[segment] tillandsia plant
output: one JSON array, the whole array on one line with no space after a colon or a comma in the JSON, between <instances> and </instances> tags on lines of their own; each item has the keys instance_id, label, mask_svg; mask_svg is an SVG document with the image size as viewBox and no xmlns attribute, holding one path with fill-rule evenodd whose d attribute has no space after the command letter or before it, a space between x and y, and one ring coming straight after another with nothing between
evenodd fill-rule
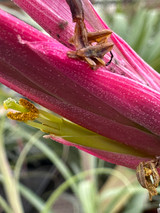
<instances>
[{"instance_id":1,"label":"tillandsia plant","mask_svg":"<svg viewBox=\"0 0 160 213\"><path fill-rule=\"evenodd\" d=\"M14 17L1 10L0 15L0 82L28 98L56 113L52 114L38 109L29 102L23 99L18 103L9 98L4 104L6 109L11 108L18 112L9 112L8 116L13 119L26 122L27 124L40 129L49 134L45 138L50 138L69 146L74 146L95 156L107 161L135 169L137 168L137 176L141 185L149 190L150 198L157 194L156 189L159 182L159 176L158 172L160 151L159 147L160 141L160 75L156 72L147 64L117 35L108 28L95 11L89 0L66 0L29 0L14 0L14 2L27 12L33 19L43 27L50 36L46 35Z\"/></svg>"}]
</instances>

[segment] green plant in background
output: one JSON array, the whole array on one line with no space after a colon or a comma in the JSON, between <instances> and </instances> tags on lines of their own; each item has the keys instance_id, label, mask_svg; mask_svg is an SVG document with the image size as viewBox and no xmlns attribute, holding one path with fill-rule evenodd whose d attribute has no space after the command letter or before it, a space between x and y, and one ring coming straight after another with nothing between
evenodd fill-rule
<instances>
[{"instance_id":1,"label":"green plant in background","mask_svg":"<svg viewBox=\"0 0 160 213\"><path fill-rule=\"evenodd\" d=\"M110 16L104 15L107 23L109 23L110 27L114 31L119 35L129 44L130 44L133 49L147 62L156 70L160 73L160 21L159 23L160 17L160 10L158 9L152 9L138 8L139 6L137 6L136 11L137 12L132 11L130 15L127 10L124 14L124 10L119 10L112 15L112 14L108 15Z\"/></svg>"}]
</instances>

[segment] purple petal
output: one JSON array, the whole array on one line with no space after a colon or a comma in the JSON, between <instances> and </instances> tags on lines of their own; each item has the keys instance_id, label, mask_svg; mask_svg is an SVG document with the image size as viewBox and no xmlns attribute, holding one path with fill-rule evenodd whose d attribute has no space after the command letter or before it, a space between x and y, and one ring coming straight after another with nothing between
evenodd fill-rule
<instances>
[{"instance_id":1,"label":"purple petal","mask_svg":"<svg viewBox=\"0 0 160 213\"><path fill-rule=\"evenodd\" d=\"M34 19L54 38L61 42L70 48L70 44L68 42L69 38L73 35L74 29L74 25L72 22L72 17L68 6L65 0L55 0L57 1L49 0L34 0L28 1L14 0L15 4L16 3L22 8ZM114 42L115 46L113 51L116 61L115 63L113 59L113 66L111 72L115 72L117 73L133 79L151 87L156 90L160 92L160 77L158 73L157 73L136 54L126 43L126 42L117 35L114 32L111 37L112 41ZM92 6L89 0L82 0L85 13L86 24L87 24L89 30L93 31L94 30L101 30L107 28L108 30L108 27L101 19ZM109 56L106 55L106 60L108 61ZM118 68L116 65L118 62Z\"/></svg>"},{"instance_id":2,"label":"purple petal","mask_svg":"<svg viewBox=\"0 0 160 213\"><path fill-rule=\"evenodd\" d=\"M80 125L105 136L150 154L156 155L160 155L159 147L160 139L160 112L159 79L159 75L156 73L135 54L117 35L113 34L112 38L116 46L114 52L119 62L118 66L113 62L110 67L105 68L101 68L94 72L90 69L86 63L76 60L70 59L65 55L69 49L61 44L57 41L45 35L4 12L0 11L0 81L4 84L25 96ZM52 29L51 33L63 43L68 46L68 39L73 33L73 25L71 22L71 15L68 9L68 5L64 2L62 12L57 13L58 5L61 6L63 1L52 1L54 7L51 6L51 1L20 1L16 1L32 13L46 30L48 26L48 32ZM97 150L76 146L97 156L109 161L115 161L135 168L140 159L130 156L119 155L114 153L109 153ZM67 20L68 24L62 30L58 24ZM93 9L91 14L98 19ZM120 56L118 51L125 56ZM104 25L101 20L100 24ZM115 73L111 73L114 69Z\"/></svg>"},{"instance_id":3,"label":"purple petal","mask_svg":"<svg viewBox=\"0 0 160 213\"><path fill-rule=\"evenodd\" d=\"M107 111L108 105L118 112L122 115L143 126L155 134L160 135L160 94L156 91L144 85L127 78L111 73L102 71L104 69L99 69L95 72L91 72L89 68L86 68L86 64L82 64L76 60L68 59L65 53L68 49L61 45L56 46L55 43L50 42L44 43L39 42L35 44L28 44L37 54L53 67L63 73L67 78L72 80L76 84L85 89L89 94L94 96L107 105L105 106ZM112 118L115 117L111 114ZM82 102L79 103L83 104Z\"/></svg>"},{"instance_id":4,"label":"purple petal","mask_svg":"<svg viewBox=\"0 0 160 213\"><path fill-rule=\"evenodd\" d=\"M73 34L74 30L74 25L72 22L72 17L68 6L65 0L32 0L28 1L14 0L15 3L23 9L38 23L54 38L58 40L67 46L71 46L70 45L68 41Z\"/></svg>"},{"instance_id":5,"label":"purple petal","mask_svg":"<svg viewBox=\"0 0 160 213\"><path fill-rule=\"evenodd\" d=\"M1 82L36 102L89 129L110 138L145 151L151 154L159 154L159 138L150 133L140 130L140 126L122 115L117 111L130 114L127 116L133 115L133 119L137 116L137 112L131 111L143 106L132 103L132 98L129 103L129 93L136 89L138 93L136 99L143 88L147 89L147 94L155 95L155 92L133 81L112 73L106 72L101 68L96 72L91 71L86 64L79 61L70 59L66 56L67 48L56 41L45 36L41 33L35 30L19 21L17 24L17 20L3 19L7 22L1 22L0 43L0 50L1 69L0 67ZM32 42L28 42L28 32L31 32L30 38ZM37 32L41 40L34 37ZM121 89L124 89L123 96L121 94ZM17 25L13 27L13 22ZM133 106L131 109L131 102ZM150 118L150 111L148 115ZM6 17L12 17L8 15ZM147 102L149 96L147 96ZM4 42L4 37L6 38Z\"/></svg>"}]
</instances>

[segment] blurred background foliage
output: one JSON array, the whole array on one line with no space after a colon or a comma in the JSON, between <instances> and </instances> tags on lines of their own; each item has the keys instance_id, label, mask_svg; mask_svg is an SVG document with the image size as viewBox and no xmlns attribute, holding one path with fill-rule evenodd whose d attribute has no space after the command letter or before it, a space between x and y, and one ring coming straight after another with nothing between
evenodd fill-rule
<instances>
[{"instance_id":1,"label":"blurred background foliage","mask_svg":"<svg viewBox=\"0 0 160 213\"><path fill-rule=\"evenodd\" d=\"M160 59L159 61L160 55L160 0L146 0L136 1L130 0L122 1L106 1L102 4L103 1L99 1L97 0L95 6L99 12L101 11L103 18L112 30L122 37L140 56L156 70L160 73ZM108 2L108 6L106 6L106 9L101 9L103 4L103 8L107 3Z\"/></svg>"},{"instance_id":2,"label":"blurred background foliage","mask_svg":"<svg viewBox=\"0 0 160 213\"><path fill-rule=\"evenodd\" d=\"M20 95L0 84L0 184L0 213L17 213L14 209L15 205L23 206L23 212L28 213L48 213L52 212L59 213L121 213L119 212L127 213L156 212L160 201L160 196L154 197L152 202L148 202L148 195L146 190L140 187L136 179L135 171L108 163L82 152L74 148L64 146L53 141L44 139L42 133L32 128L20 123L6 119L3 107L3 101L9 97L19 99ZM126 41L130 44L137 53L155 69L160 72L160 0L143 0L139 1L129 0L92 0L92 2L99 13L107 23L111 29L121 36ZM43 30L26 14L17 7L10 1L0 0L0 8L5 10L37 28ZM15 192L11 190L10 186L15 186ZM21 201L15 198L21 196Z\"/></svg>"}]
</instances>

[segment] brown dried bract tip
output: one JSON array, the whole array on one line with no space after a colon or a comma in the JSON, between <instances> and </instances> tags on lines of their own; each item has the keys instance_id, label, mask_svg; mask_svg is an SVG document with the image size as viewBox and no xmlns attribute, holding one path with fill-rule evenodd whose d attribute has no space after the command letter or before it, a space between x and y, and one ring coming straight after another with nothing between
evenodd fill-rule
<instances>
[{"instance_id":1,"label":"brown dried bract tip","mask_svg":"<svg viewBox=\"0 0 160 213\"><path fill-rule=\"evenodd\" d=\"M73 58L81 59L86 61L90 66L92 69L96 69L100 66L107 66L111 63L113 56L112 52L111 51L113 47L114 44L112 42L108 42L108 39L112 33L112 31L106 29L101 31L93 32L88 32L85 25L84 20L83 9L82 5L81 0L66 0L70 7L73 19L73 22L76 22L74 36L68 41L75 46L76 50L74 51L70 51L67 53L68 57ZM103 59L104 55L109 52L110 52L111 57L107 64Z\"/></svg>"},{"instance_id":2,"label":"brown dried bract tip","mask_svg":"<svg viewBox=\"0 0 160 213\"><path fill-rule=\"evenodd\" d=\"M70 8L72 15L73 22L76 22L78 19L83 20L84 18L84 13L81 0L66 0L66 1Z\"/></svg>"},{"instance_id":3,"label":"brown dried bract tip","mask_svg":"<svg viewBox=\"0 0 160 213\"><path fill-rule=\"evenodd\" d=\"M38 119L39 113L38 109L32 104L32 103L25 99L20 99L19 102L19 104L25 107L28 111L29 112L8 112L7 115L8 118L19 121L23 121L24 122L30 120L35 120L37 117Z\"/></svg>"},{"instance_id":4,"label":"brown dried bract tip","mask_svg":"<svg viewBox=\"0 0 160 213\"><path fill-rule=\"evenodd\" d=\"M156 188L158 187L160 180L159 173L158 175L157 167L159 167L160 166L159 161L159 157L158 157L153 160L152 160L145 162L141 162L138 166L136 170L136 172L137 178L142 187L147 189L149 193L149 199L152 200L152 196L154 196L158 194Z\"/></svg>"}]
</instances>

